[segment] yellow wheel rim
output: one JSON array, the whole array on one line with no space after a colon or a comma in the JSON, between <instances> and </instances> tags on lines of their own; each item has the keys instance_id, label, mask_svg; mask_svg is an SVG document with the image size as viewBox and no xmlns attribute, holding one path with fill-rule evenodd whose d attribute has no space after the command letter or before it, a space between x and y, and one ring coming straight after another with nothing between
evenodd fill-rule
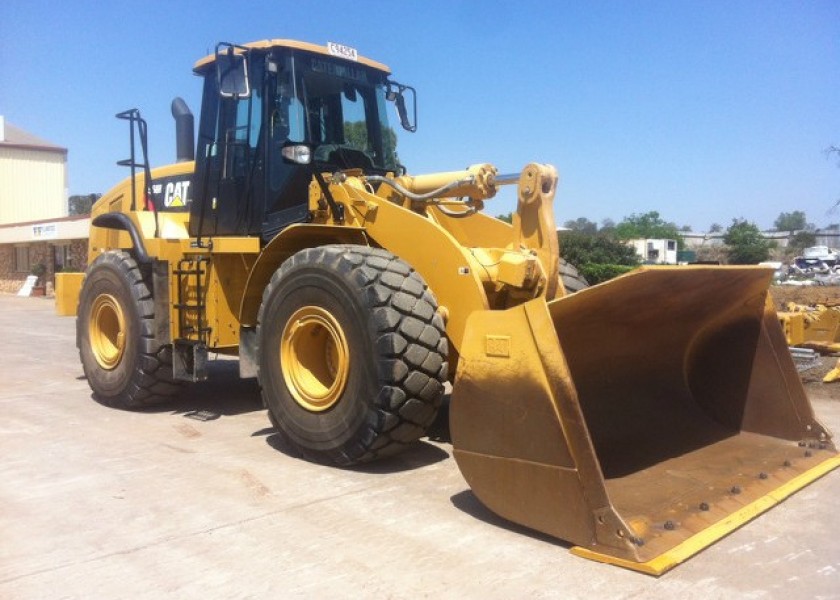
<instances>
[{"instance_id":1,"label":"yellow wheel rim","mask_svg":"<svg viewBox=\"0 0 840 600\"><path fill-rule=\"evenodd\" d=\"M309 411L320 412L328 409L337 403L345 388L349 372L349 349L343 330L333 315L319 307L307 306L297 310L288 321L282 333L280 345L280 368L287 387L298 404Z\"/></svg>"},{"instance_id":2,"label":"yellow wheel rim","mask_svg":"<svg viewBox=\"0 0 840 600\"><path fill-rule=\"evenodd\" d=\"M126 322L122 308L114 296L107 294L103 294L96 297L90 312L89 325L90 341L94 357L99 365L106 370L113 370L120 362L125 350L125 340Z\"/></svg>"}]
</instances>

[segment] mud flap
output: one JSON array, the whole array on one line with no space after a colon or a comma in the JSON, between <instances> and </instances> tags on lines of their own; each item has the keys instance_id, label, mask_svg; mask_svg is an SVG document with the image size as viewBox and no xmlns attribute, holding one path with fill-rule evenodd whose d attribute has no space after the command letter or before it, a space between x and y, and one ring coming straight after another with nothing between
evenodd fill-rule
<instances>
[{"instance_id":1,"label":"mud flap","mask_svg":"<svg viewBox=\"0 0 840 600\"><path fill-rule=\"evenodd\" d=\"M840 464L828 432L817 422L796 371L767 292L772 272L759 267L646 267L606 283L548 303L538 299L509 310L476 312L469 318L450 408L452 439L459 468L478 499L500 516L575 544L577 554L653 574L661 574Z\"/></svg>"}]
</instances>

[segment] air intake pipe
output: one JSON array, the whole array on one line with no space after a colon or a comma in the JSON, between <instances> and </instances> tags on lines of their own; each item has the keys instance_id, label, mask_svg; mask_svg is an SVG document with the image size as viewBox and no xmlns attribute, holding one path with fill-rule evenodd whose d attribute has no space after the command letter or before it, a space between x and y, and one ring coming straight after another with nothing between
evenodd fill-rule
<instances>
[{"instance_id":1,"label":"air intake pipe","mask_svg":"<svg viewBox=\"0 0 840 600\"><path fill-rule=\"evenodd\" d=\"M194 117L186 103L181 97L176 97L172 102L171 107L171 111L176 123L176 146L177 162L182 162L191 161L195 159L194 132Z\"/></svg>"}]
</instances>

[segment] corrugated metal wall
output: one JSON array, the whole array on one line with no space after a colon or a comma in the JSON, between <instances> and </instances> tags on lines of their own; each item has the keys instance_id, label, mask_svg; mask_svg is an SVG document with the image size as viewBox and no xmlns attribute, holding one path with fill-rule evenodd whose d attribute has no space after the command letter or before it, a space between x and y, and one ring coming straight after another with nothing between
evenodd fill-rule
<instances>
[{"instance_id":1,"label":"corrugated metal wall","mask_svg":"<svg viewBox=\"0 0 840 600\"><path fill-rule=\"evenodd\" d=\"M0 225L66 217L68 213L66 195L66 155L62 152L54 152L5 147L0 147Z\"/></svg>"}]
</instances>

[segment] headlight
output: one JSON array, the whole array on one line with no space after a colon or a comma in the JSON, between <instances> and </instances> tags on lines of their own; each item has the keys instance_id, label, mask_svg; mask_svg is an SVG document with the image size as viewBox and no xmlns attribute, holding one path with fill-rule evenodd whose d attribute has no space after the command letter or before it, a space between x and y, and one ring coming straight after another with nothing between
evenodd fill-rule
<instances>
[{"instance_id":1,"label":"headlight","mask_svg":"<svg viewBox=\"0 0 840 600\"><path fill-rule=\"evenodd\" d=\"M288 146L284 146L281 151L281 155L286 159L297 164L310 164L312 160L312 153L310 147L306 145L290 145Z\"/></svg>"}]
</instances>

